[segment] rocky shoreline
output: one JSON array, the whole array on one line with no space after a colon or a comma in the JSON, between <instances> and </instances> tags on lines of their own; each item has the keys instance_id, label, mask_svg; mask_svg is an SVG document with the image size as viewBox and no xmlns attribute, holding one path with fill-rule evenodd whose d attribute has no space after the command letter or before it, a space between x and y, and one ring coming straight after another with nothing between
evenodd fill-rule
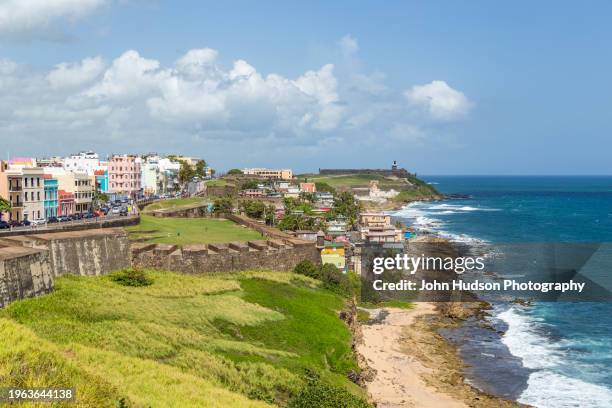
<instances>
[{"instance_id":1,"label":"rocky shoreline","mask_svg":"<svg viewBox=\"0 0 612 408\"><path fill-rule=\"evenodd\" d=\"M362 343L355 347L362 370L368 373L364 380L365 386L372 397L372 402L378 407L398 408L403 407L426 407L435 406L434 400L441 398L439 406L500 407L524 407L525 405L488 394L469 384L466 380L464 372L466 365L459 354L458 348L442 335L440 331L459 327L469 318L483 319L491 306L469 292L461 294L460 299L470 299L466 302L431 302L432 298L425 297L422 302L415 302L415 312L411 315L402 309L385 308L387 315L380 321L361 327L359 337ZM423 241L435 241L437 251L459 257L461 249L448 240L434 236L430 236ZM435 272L427 278L444 279L452 279L450 275L439 272ZM421 386L425 391L417 391L413 388L415 383L421 382ZM410 396L409 391L415 396L420 396L421 400ZM378 342L384 343L384 348L379 347ZM394 337L393 342L389 343L389 337ZM397 378L389 375L390 370ZM372 348L377 349L374 354Z\"/></svg>"}]
</instances>

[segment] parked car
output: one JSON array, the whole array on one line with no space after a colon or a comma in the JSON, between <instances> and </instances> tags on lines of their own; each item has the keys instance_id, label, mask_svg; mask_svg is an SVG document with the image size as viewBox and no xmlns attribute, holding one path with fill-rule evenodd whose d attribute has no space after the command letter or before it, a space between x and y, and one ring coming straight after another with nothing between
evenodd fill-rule
<instances>
[{"instance_id":1,"label":"parked car","mask_svg":"<svg viewBox=\"0 0 612 408\"><path fill-rule=\"evenodd\" d=\"M127 207L122 207L124 208L121 208L120 212L120 216L126 216L128 215L128 211Z\"/></svg>"},{"instance_id":2,"label":"parked car","mask_svg":"<svg viewBox=\"0 0 612 408\"><path fill-rule=\"evenodd\" d=\"M63 215L63 216L58 217L58 221L60 222L64 222L71 221L71 217L67 215Z\"/></svg>"},{"instance_id":3,"label":"parked car","mask_svg":"<svg viewBox=\"0 0 612 408\"><path fill-rule=\"evenodd\" d=\"M59 221L58 217L56 217L52 216L47 219L47 223L50 224L59 222Z\"/></svg>"},{"instance_id":4,"label":"parked car","mask_svg":"<svg viewBox=\"0 0 612 408\"><path fill-rule=\"evenodd\" d=\"M0 221L0 229L6 229L10 228L10 224L8 222L1 220Z\"/></svg>"},{"instance_id":5,"label":"parked car","mask_svg":"<svg viewBox=\"0 0 612 408\"><path fill-rule=\"evenodd\" d=\"M112 212L113 215L117 215L120 214L121 210L121 207L116 206L118 207L113 207Z\"/></svg>"},{"instance_id":6,"label":"parked car","mask_svg":"<svg viewBox=\"0 0 612 408\"><path fill-rule=\"evenodd\" d=\"M46 224L46 220L44 219L36 219L38 220L34 220L30 221L31 225L34 226L38 226Z\"/></svg>"}]
</instances>

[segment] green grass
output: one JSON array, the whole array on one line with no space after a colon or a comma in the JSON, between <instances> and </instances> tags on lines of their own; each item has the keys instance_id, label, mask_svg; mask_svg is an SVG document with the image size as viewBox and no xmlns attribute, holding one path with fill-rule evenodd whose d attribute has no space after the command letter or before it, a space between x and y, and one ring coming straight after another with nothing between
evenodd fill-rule
<instances>
[{"instance_id":1,"label":"green grass","mask_svg":"<svg viewBox=\"0 0 612 408\"><path fill-rule=\"evenodd\" d=\"M212 187L220 187L227 186L228 184L226 180L222 179L213 179L205 182L206 185Z\"/></svg>"},{"instance_id":2,"label":"green grass","mask_svg":"<svg viewBox=\"0 0 612 408\"><path fill-rule=\"evenodd\" d=\"M376 303L368 302L363 302L359 303L359 306L369 309L384 308L386 307L393 308L410 309L414 307L414 303L408 301L393 299L387 300Z\"/></svg>"},{"instance_id":3,"label":"green grass","mask_svg":"<svg viewBox=\"0 0 612 408\"><path fill-rule=\"evenodd\" d=\"M147 242L182 245L202 243L222 243L236 241L258 240L263 239L262 235L255 231L239 225L231 221L222 219L155 217L147 215L142 215L139 224L136 226L127 227L131 239L141 239L150 238Z\"/></svg>"},{"instance_id":4,"label":"green grass","mask_svg":"<svg viewBox=\"0 0 612 408\"><path fill-rule=\"evenodd\" d=\"M108 277L86 277L68 276L57 279L55 292L43 297L15 302L0 312L0 383L4 386L75 386L81 406L112 407L122 398L131 406L174 407L196 406L217 407L262 407L270 404L283 406L306 385L304 374L307 369L317 371L326 384L343 388L362 398L363 392L346 378L348 372L357 368L351 350L349 329L336 315L344 305L344 299L319 287L319 282L302 276L277 272L257 272L218 276L191 276L159 271L146 271L153 280L151 287L128 287L117 284Z\"/></svg>"},{"instance_id":5,"label":"green grass","mask_svg":"<svg viewBox=\"0 0 612 408\"><path fill-rule=\"evenodd\" d=\"M205 204L209 201L207 199L200 197L190 197L186 198L179 198L166 200L162 200L149 205L145 207L144 212L150 212L155 210L166 209L171 209L198 204Z\"/></svg>"}]
</instances>

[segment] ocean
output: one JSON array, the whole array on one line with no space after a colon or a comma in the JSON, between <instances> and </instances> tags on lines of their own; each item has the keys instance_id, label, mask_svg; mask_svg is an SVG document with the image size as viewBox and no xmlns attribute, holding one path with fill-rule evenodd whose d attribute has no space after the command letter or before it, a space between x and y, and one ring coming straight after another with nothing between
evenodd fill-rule
<instances>
[{"instance_id":1,"label":"ocean","mask_svg":"<svg viewBox=\"0 0 612 408\"><path fill-rule=\"evenodd\" d=\"M487 392L538 407L612 407L612 303L584 302L538 302L530 306L511 304L495 304L486 326L473 322L443 334L456 344L467 364L466 377L471 384ZM421 176L443 193L466 195L466 198L441 201L413 203L392 214L421 230L434 231L453 240L480 247L498 243L563 242L612 242L612 176Z\"/></svg>"}]
</instances>

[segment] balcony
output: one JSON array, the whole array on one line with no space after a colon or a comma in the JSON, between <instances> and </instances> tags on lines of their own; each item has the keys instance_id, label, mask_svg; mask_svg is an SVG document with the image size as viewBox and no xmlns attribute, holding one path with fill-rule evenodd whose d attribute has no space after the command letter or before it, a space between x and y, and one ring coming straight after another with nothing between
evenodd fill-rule
<instances>
[{"instance_id":1,"label":"balcony","mask_svg":"<svg viewBox=\"0 0 612 408\"><path fill-rule=\"evenodd\" d=\"M15 209L16 208L21 208L23 207L23 203L22 201L14 202L11 201L11 208Z\"/></svg>"},{"instance_id":2,"label":"balcony","mask_svg":"<svg viewBox=\"0 0 612 408\"><path fill-rule=\"evenodd\" d=\"M21 185L9 185L9 192L21 192L23 188L22 187Z\"/></svg>"}]
</instances>

